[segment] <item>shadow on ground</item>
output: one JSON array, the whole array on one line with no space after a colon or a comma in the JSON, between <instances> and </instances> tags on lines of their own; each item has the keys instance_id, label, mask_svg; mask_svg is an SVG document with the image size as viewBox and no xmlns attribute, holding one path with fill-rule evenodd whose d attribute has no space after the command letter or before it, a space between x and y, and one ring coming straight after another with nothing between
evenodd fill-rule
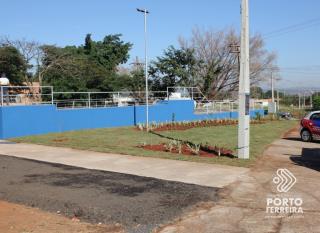
<instances>
[{"instance_id":1,"label":"shadow on ground","mask_svg":"<svg viewBox=\"0 0 320 233\"><path fill-rule=\"evenodd\" d=\"M299 138L295 137L285 137L281 139L292 141L298 141L302 142L303 141Z\"/></svg>"},{"instance_id":2,"label":"shadow on ground","mask_svg":"<svg viewBox=\"0 0 320 233\"><path fill-rule=\"evenodd\" d=\"M302 166L318 171L320 171L320 149L318 148L303 148L302 153L301 155L292 155L290 158L292 162L294 162L295 165Z\"/></svg>"}]
</instances>

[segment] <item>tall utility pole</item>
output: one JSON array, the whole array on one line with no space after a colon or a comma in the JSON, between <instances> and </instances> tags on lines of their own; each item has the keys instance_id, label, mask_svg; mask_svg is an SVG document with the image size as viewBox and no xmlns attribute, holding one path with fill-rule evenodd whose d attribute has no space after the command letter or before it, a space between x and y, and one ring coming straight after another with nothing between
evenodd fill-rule
<instances>
[{"instance_id":1,"label":"tall utility pole","mask_svg":"<svg viewBox=\"0 0 320 233\"><path fill-rule=\"evenodd\" d=\"M137 8L137 11L143 13L144 15L144 35L145 53L145 89L146 107L146 130L149 131L149 102L148 97L149 99L148 88L148 71L147 54L147 14L149 14L149 11L146 9L141 9Z\"/></svg>"},{"instance_id":2,"label":"tall utility pole","mask_svg":"<svg viewBox=\"0 0 320 233\"><path fill-rule=\"evenodd\" d=\"M280 107L280 101L279 90L277 90L277 109L279 113Z\"/></svg>"},{"instance_id":3,"label":"tall utility pole","mask_svg":"<svg viewBox=\"0 0 320 233\"><path fill-rule=\"evenodd\" d=\"M272 102L273 104L275 102L274 91L274 79L273 72L271 72L271 88Z\"/></svg>"},{"instance_id":4,"label":"tall utility pole","mask_svg":"<svg viewBox=\"0 0 320 233\"><path fill-rule=\"evenodd\" d=\"M242 20L241 33L240 64L239 87L239 103L238 138L238 158L245 159L249 159L249 154L250 150L249 146L250 132L250 81L249 72L250 74L249 65L249 5L248 0L242 0L241 10Z\"/></svg>"}]
</instances>

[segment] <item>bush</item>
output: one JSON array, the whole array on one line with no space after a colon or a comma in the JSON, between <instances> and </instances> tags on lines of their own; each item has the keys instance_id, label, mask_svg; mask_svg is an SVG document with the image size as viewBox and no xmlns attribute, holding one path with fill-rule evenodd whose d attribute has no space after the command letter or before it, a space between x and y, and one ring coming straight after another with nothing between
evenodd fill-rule
<instances>
[{"instance_id":1,"label":"bush","mask_svg":"<svg viewBox=\"0 0 320 233\"><path fill-rule=\"evenodd\" d=\"M316 110L320 110L320 96L316 96L318 97L314 97L313 102L313 109Z\"/></svg>"},{"instance_id":2,"label":"bush","mask_svg":"<svg viewBox=\"0 0 320 233\"><path fill-rule=\"evenodd\" d=\"M261 116L260 112L256 112L255 116L255 120L256 120L260 121L261 120Z\"/></svg>"}]
</instances>

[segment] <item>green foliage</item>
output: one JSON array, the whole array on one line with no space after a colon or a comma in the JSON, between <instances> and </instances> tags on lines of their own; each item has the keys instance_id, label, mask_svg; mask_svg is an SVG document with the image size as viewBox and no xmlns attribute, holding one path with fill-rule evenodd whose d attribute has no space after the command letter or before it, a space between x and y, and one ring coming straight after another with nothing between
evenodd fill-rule
<instances>
[{"instance_id":1,"label":"green foliage","mask_svg":"<svg viewBox=\"0 0 320 233\"><path fill-rule=\"evenodd\" d=\"M164 51L164 55L161 57L157 57L157 60L152 62L149 70L149 74L153 77L153 90L165 90L169 86L179 86L177 85L186 86L194 86L194 74L197 61L194 55L193 50L189 49L177 49L171 46L166 50Z\"/></svg>"},{"instance_id":2,"label":"green foliage","mask_svg":"<svg viewBox=\"0 0 320 233\"><path fill-rule=\"evenodd\" d=\"M317 96L313 98L313 109L316 110L320 110L320 96Z\"/></svg>"},{"instance_id":3,"label":"green foliage","mask_svg":"<svg viewBox=\"0 0 320 233\"><path fill-rule=\"evenodd\" d=\"M0 48L0 74L4 73L10 81L11 84L18 85L22 85L25 76L27 71L27 65L23 57L20 53L15 47L9 46L3 46L1 47Z\"/></svg>"},{"instance_id":4,"label":"green foliage","mask_svg":"<svg viewBox=\"0 0 320 233\"><path fill-rule=\"evenodd\" d=\"M109 35L104 38L103 41L93 41L90 34L88 34L85 39L85 44L82 46L67 46L63 48L52 46L43 46L42 51L44 52L43 65L40 70L43 74L43 80L45 84L52 85L57 89L63 91L84 91L88 90L101 91L112 91L126 88L130 75L121 75L117 74L116 69L118 65L127 62L129 55L128 53L132 45L124 42L120 39L121 35Z\"/></svg>"},{"instance_id":5,"label":"green foliage","mask_svg":"<svg viewBox=\"0 0 320 233\"><path fill-rule=\"evenodd\" d=\"M143 69L141 68L140 68L132 71L130 75L130 79L127 83L129 87L131 90L140 91L145 91L145 73ZM151 84L150 82L149 84Z\"/></svg>"}]
</instances>

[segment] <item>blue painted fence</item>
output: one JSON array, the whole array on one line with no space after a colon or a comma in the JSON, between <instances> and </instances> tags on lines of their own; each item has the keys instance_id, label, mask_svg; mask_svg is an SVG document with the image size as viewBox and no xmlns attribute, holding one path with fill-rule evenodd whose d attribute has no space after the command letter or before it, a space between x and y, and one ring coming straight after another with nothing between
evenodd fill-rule
<instances>
[{"instance_id":1,"label":"blue painted fence","mask_svg":"<svg viewBox=\"0 0 320 233\"><path fill-rule=\"evenodd\" d=\"M5 139L15 137L67 131L85 129L131 126L145 122L145 106L110 107L104 108L67 109L62 110L57 108L53 105L35 105L33 106L6 106L0 107L0 138ZM194 102L189 100L171 100L169 101L163 101L149 107L149 120L157 122L176 121L191 121L205 119L213 119L238 118L237 112L225 112L210 114L194 114ZM253 118L257 112L264 116L264 110L252 110L250 113Z\"/></svg>"}]
</instances>

